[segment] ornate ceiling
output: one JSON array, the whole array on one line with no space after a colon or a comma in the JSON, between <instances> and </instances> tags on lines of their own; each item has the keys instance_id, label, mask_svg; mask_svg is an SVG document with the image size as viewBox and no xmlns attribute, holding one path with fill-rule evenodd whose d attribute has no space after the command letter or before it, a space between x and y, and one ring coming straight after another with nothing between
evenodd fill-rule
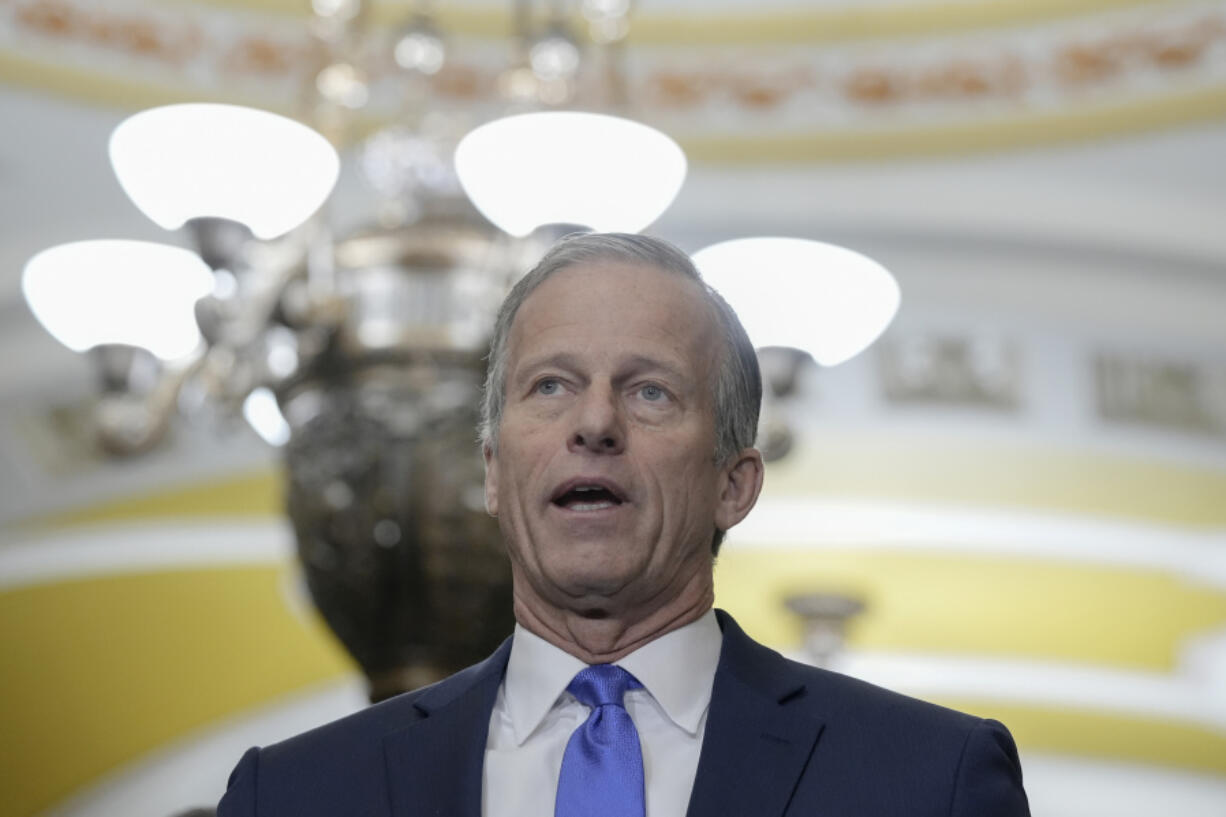
<instances>
[{"instance_id":1,"label":"ornate ceiling","mask_svg":"<svg viewBox=\"0 0 1226 817\"><path fill-rule=\"evenodd\" d=\"M965 152L1083 139L1211 120L1226 115L1226 5L1220 2L1190 2L982 0L978 2L822 3L645 3L633 14L628 49L628 92L635 114L672 132L695 160L725 163L787 162ZM104 4L85 0L6 0L0 3L0 79L16 85L132 109L166 101L208 98L240 101L294 113L301 88L320 66L305 1L120 0ZM451 45L448 60L433 82L437 104L468 109L497 106L498 76L507 62L510 3L441 3L436 16ZM371 99L365 114L373 123L394 119L401 99L391 56L371 68ZM380 36L390 36L414 9L407 3L375 3L367 25Z\"/></svg>"}]
</instances>

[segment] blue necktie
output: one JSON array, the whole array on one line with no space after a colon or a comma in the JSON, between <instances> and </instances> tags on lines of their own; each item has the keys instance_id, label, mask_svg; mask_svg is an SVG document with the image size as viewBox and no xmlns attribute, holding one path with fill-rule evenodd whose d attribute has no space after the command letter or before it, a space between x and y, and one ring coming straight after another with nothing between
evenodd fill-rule
<instances>
[{"instance_id":1,"label":"blue necktie","mask_svg":"<svg viewBox=\"0 0 1226 817\"><path fill-rule=\"evenodd\" d=\"M637 731L623 704L625 691L643 686L622 667L604 664L589 667L578 672L567 688L579 701L592 708L589 718L574 731L565 749L556 797L555 817L645 817L644 775L641 749Z\"/></svg>"}]
</instances>

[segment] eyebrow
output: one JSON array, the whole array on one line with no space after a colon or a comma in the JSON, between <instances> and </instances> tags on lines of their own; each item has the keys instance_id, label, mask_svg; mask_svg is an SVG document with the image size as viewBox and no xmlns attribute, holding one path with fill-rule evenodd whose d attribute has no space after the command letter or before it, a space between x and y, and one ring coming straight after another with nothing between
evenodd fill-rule
<instances>
[{"instance_id":1,"label":"eyebrow","mask_svg":"<svg viewBox=\"0 0 1226 817\"><path fill-rule=\"evenodd\" d=\"M688 379L684 371L666 362L657 359L639 355L635 355L628 359L626 368L631 372L658 371L676 381L680 384L687 383Z\"/></svg>"},{"instance_id":2,"label":"eyebrow","mask_svg":"<svg viewBox=\"0 0 1226 817\"><path fill-rule=\"evenodd\" d=\"M685 371L671 364L658 359L642 355L633 355L619 366L619 379L643 372L659 372L680 384L689 384ZM512 381L517 384L521 383L533 373L540 369L553 367L571 371L579 370L581 366L577 357L569 352L559 352L535 358L530 358L517 366Z\"/></svg>"},{"instance_id":3,"label":"eyebrow","mask_svg":"<svg viewBox=\"0 0 1226 817\"><path fill-rule=\"evenodd\" d=\"M513 379L516 383L520 382L528 375L524 373L530 373L543 368L556 368L574 370L578 368L578 362L573 354L566 352L559 352L526 360L515 366Z\"/></svg>"}]
</instances>

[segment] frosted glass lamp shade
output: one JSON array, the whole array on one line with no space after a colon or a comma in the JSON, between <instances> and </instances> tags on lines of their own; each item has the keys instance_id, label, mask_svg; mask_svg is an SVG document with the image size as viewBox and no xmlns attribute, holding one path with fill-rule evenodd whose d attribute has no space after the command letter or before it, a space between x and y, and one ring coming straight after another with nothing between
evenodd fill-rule
<instances>
[{"instance_id":1,"label":"frosted glass lamp shade","mask_svg":"<svg viewBox=\"0 0 1226 817\"><path fill-rule=\"evenodd\" d=\"M178 247L146 242L117 240L81 241L57 246L38 253L27 262L22 277L22 291L37 320L59 341L78 353L103 344L122 344L143 347L164 360L180 359L193 351L201 341L193 310L196 300L212 291L213 274L198 254Z\"/></svg>"},{"instance_id":2,"label":"frosted glass lamp shade","mask_svg":"<svg viewBox=\"0 0 1226 817\"><path fill-rule=\"evenodd\" d=\"M143 214L165 229L176 229L192 218L215 217L243 223L260 239L276 238L302 224L317 210L333 189L339 174L339 155L321 134L296 121L262 110L219 104L181 104L148 109L124 120L112 134L109 146L111 163L122 187Z\"/></svg>"},{"instance_id":3,"label":"frosted glass lamp shade","mask_svg":"<svg viewBox=\"0 0 1226 817\"><path fill-rule=\"evenodd\" d=\"M476 207L497 227L519 238L542 226L553 224L580 224L600 232L637 232L652 223L672 203L686 175L686 155L672 139L657 130L631 120L604 115L574 112L541 112L506 117L480 126L463 137L455 152L456 171L463 188Z\"/></svg>"},{"instance_id":4,"label":"frosted glass lamp shade","mask_svg":"<svg viewBox=\"0 0 1226 817\"><path fill-rule=\"evenodd\" d=\"M736 311L755 347L782 346L805 350L821 365L832 366L845 361L867 348L887 327L899 307L900 291L895 279L884 267L864 255L839 246L804 239L760 237L734 240L712 245L694 254L693 259L706 281L721 293Z\"/></svg>"}]
</instances>

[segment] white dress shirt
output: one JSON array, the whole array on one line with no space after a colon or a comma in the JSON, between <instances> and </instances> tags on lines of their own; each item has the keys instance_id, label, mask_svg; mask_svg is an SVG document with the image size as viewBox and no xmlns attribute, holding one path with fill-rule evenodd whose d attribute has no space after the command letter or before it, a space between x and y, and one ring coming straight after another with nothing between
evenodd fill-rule
<instances>
[{"instance_id":1,"label":"white dress shirt","mask_svg":"<svg viewBox=\"0 0 1226 817\"><path fill-rule=\"evenodd\" d=\"M486 817L547 817L553 815L561 762L570 735L586 720L590 711L565 689L585 663L517 625L505 676L492 711L483 768L482 814ZM643 753L647 817L672 817L686 813L696 773L722 638L713 610L704 616L645 645L615 663L630 672L645 688L627 691L624 704L637 729Z\"/></svg>"}]
</instances>

